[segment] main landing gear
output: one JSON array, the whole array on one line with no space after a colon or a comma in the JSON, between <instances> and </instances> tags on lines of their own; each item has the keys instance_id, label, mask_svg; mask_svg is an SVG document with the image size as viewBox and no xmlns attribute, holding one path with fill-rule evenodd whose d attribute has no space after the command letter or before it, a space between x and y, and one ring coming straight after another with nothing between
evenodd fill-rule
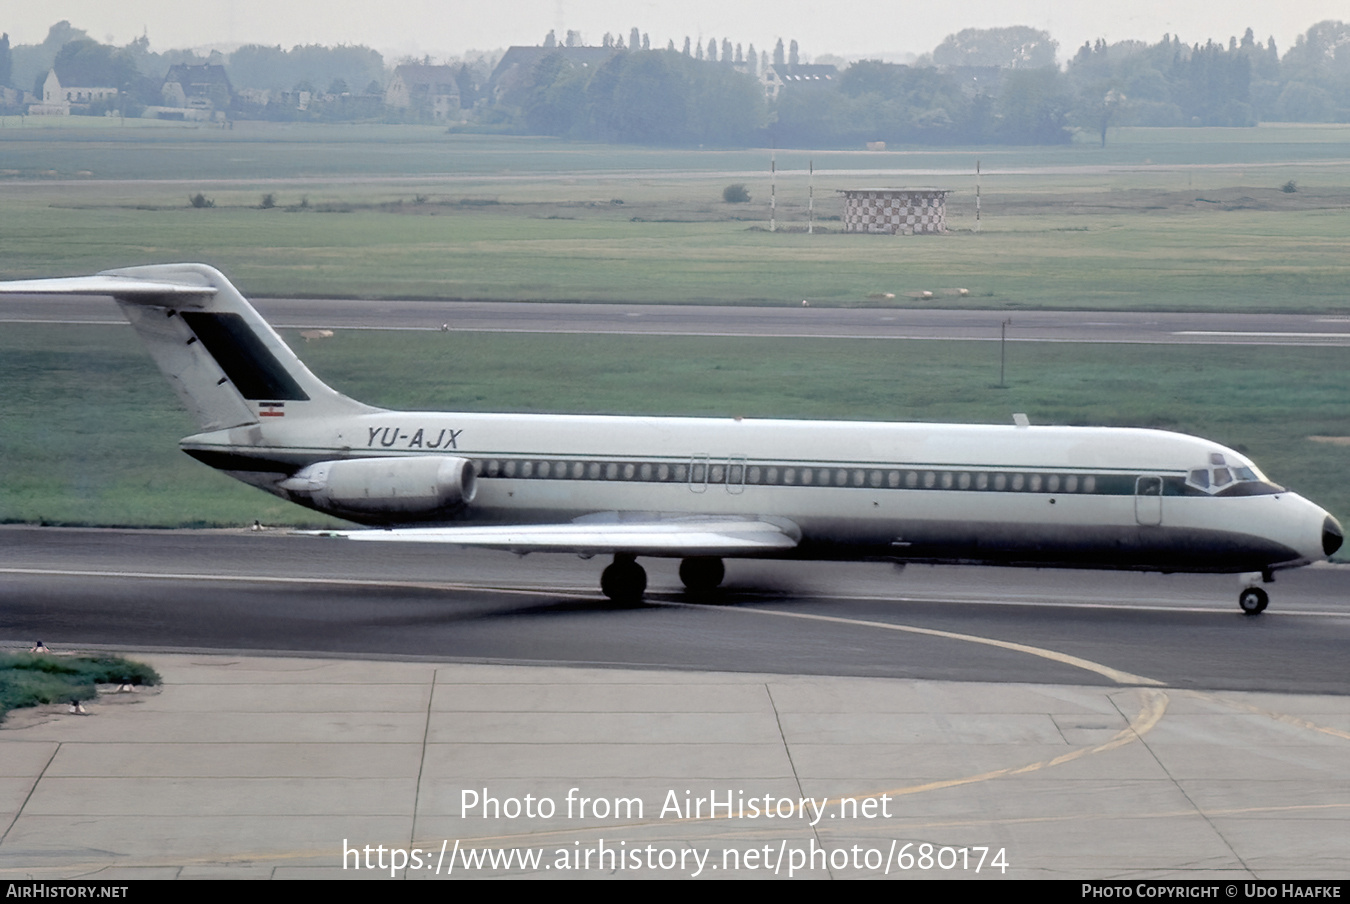
<instances>
[{"instance_id":1,"label":"main landing gear","mask_svg":"<svg viewBox=\"0 0 1350 904\"><path fill-rule=\"evenodd\" d=\"M626 604L635 604L641 601L647 587L647 576L645 570L637 564L633 555L625 554L616 554L613 563L605 568L601 576L601 589L605 596L617 603Z\"/></svg>"},{"instance_id":2,"label":"main landing gear","mask_svg":"<svg viewBox=\"0 0 1350 904\"><path fill-rule=\"evenodd\" d=\"M1263 589L1254 585L1258 580L1265 583L1271 583L1275 580L1272 570L1263 572L1246 574L1242 575L1242 580L1245 585L1239 596L1239 606L1244 613L1249 616L1258 615L1266 609L1269 603L1269 594Z\"/></svg>"},{"instance_id":3,"label":"main landing gear","mask_svg":"<svg viewBox=\"0 0 1350 904\"><path fill-rule=\"evenodd\" d=\"M601 589L605 596L617 603L624 604L635 604L641 601L647 586L647 574L631 554L616 554L612 563L603 570L601 577ZM704 593L712 591L720 585L725 575L725 569L722 559L717 557L690 557L682 560L679 570L681 580L691 593Z\"/></svg>"}]
</instances>

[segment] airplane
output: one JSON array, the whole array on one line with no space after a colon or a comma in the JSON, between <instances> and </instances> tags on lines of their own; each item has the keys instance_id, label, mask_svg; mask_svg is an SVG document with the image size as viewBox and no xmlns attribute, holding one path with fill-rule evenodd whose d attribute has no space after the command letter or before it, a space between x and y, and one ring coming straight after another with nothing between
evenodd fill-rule
<instances>
[{"instance_id":1,"label":"airplane","mask_svg":"<svg viewBox=\"0 0 1350 904\"><path fill-rule=\"evenodd\" d=\"M339 393L314 376L223 274L206 264L167 264L109 270L90 276L0 283L0 294L111 295L201 428L179 445L200 462L289 501L369 527L317 532L358 541L392 541L613 557L599 579L603 595L625 604L642 600L648 580L638 557L679 557L681 581L691 593L707 593L722 584L725 558L781 558L1241 574L1239 607L1250 616L1265 610L1275 572L1331 557L1343 543L1342 527L1326 510L1272 482L1244 455L1202 438L1152 429L1033 426L1020 414L1012 425L949 424L391 411L366 405Z\"/></svg>"}]
</instances>

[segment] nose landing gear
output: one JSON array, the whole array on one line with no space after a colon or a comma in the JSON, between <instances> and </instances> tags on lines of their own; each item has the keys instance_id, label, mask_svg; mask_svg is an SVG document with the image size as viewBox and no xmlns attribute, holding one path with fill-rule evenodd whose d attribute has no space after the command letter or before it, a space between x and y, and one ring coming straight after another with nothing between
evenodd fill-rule
<instances>
[{"instance_id":1,"label":"nose landing gear","mask_svg":"<svg viewBox=\"0 0 1350 904\"><path fill-rule=\"evenodd\" d=\"M1272 570L1264 570L1260 572L1255 572L1241 575L1241 579L1244 586L1239 596L1239 606L1244 613L1249 616L1254 616L1259 614L1267 608L1269 601L1269 594L1260 587L1254 586L1257 582L1270 583L1274 582L1274 574Z\"/></svg>"},{"instance_id":2,"label":"nose landing gear","mask_svg":"<svg viewBox=\"0 0 1350 904\"><path fill-rule=\"evenodd\" d=\"M1248 587L1242 591L1239 597L1239 606L1246 615L1251 616L1258 615L1266 609L1269 602L1269 596L1266 591L1258 587Z\"/></svg>"}]
</instances>

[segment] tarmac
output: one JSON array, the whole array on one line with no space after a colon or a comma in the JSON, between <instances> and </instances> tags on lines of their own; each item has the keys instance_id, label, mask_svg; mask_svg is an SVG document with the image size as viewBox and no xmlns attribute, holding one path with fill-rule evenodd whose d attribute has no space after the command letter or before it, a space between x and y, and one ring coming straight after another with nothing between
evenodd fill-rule
<instances>
[{"instance_id":1,"label":"tarmac","mask_svg":"<svg viewBox=\"0 0 1350 904\"><path fill-rule=\"evenodd\" d=\"M1077 686L194 654L137 654L163 675L162 688L103 695L78 716L63 706L12 713L0 734L0 879L273 878L277 879L567 877L1105 879L1350 879L1350 697L1178 690L1121 674L1110 684Z\"/></svg>"}]
</instances>

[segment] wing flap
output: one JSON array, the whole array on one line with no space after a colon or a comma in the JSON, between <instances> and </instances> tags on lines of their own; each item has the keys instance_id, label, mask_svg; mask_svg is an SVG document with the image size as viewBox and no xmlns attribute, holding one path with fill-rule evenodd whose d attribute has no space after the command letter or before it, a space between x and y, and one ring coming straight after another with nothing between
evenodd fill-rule
<instances>
[{"instance_id":1,"label":"wing flap","mask_svg":"<svg viewBox=\"0 0 1350 904\"><path fill-rule=\"evenodd\" d=\"M652 556L746 556L790 550L800 542L800 531L793 525L760 520L702 518L646 521L578 522L559 524L467 526L304 532L308 535L372 541L433 543L500 549L523 554L530 552L568 552L586 555L613 553Z\"/></svg>"}]
</instances>

